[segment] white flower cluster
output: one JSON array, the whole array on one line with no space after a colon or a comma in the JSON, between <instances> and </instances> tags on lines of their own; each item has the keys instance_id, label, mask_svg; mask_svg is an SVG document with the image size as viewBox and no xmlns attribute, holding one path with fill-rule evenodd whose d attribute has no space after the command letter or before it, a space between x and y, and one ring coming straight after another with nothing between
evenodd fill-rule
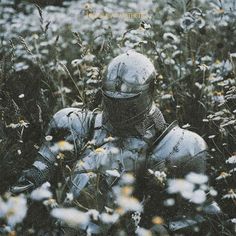
<instances>
[{"instance_id":1,"label":"white flower cluster","mask_svg":"<svg viewBox=\"0 0 236 236\"><path fill-rule=\"evenodd\" d=\"M156 172L152 171L154 170L148 169L148 171L150 174L155 176L157 180L161 183L164 183L166 180L167 175L166 174L164 171L154 171Z\"/></svg>"},{"instance_id":2,"label":"white flower cluster","mask_svg":"<svg viewBox=\"0 0 236 236\"><path fill-rule=\"evenodd\" d=\"M26 215L27 211L27 201L24 195L20 195L16 197L8 196L6 196L7 200L5 202L0 196L0 218L4 219L6 222L10 227L14 227L17 224L22 222Z\"/></svg>"},{"instance_id":3,"label":"white flower cluster","mask_svg":"<svg viewBox=\"0 0 236 236\"><path fill-rule=\"evenodd\" d=\"M195 172L191 172L184 178L186 179L172 179L168 181L168 192L171 194L178 193L184 198L196 204L201 204L205 202L206 198L206 191L209 191L210 195L211 193L215 194L215 193L211 188L211 192L210 189L206 184L207 180L208 182L208 178L206 175L194 173Z\"/></svg>"}]
</instances>

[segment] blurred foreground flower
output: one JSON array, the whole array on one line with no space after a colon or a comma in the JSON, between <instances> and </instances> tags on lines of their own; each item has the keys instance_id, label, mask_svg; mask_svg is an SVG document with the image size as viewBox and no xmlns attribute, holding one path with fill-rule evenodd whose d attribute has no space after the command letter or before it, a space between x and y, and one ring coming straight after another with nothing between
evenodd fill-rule
<instances>
[{"instance_id":1,"label":"blurred foreground flower","mask_svg":"<svg viewBox=\"0 0 236 236\"><path fill-rule=\"evenodd\" d=\"M111 214L105 213L101 213L100 218L101 221L106 224L113 224L117 222L120 216L119 214L115 213Z\"/></svg>"},{"instance_id":2,"label":"blurred foreground flower","mask_svg":"<svg viewBox=\"0 0 236 236\"><path fill-rule=\"evenodd\" d=\"M149 230L139 227L136 231L137 232L135 232L137 236L152 236L152 232Z\"/></svg>"},{"instance_id":3,"label":"blurred foreground flower","mask_svg":"<svg viewBox=\"0 0 236 236\"><path fill-rule=\"evenodd\" d=\"M136 198L132 197L131 197L122 196L118 197L117 201L118 205L122 208L123 211L124 209L124 212L135 211L142 212L143 208L140 202Z\"/></svg>"},{"instance_id":4,"label":"blurred foreground flower","mask_svg":"<svg viewBox=\"0 0 236 236\"><path fill-rule=\"evenodd\" d=\"M50 149L54 152L63 151L61 152L66 151L72 151L74 149L74 145L69 143L69 142L63 140L61 141L60 141L54 144Z\"/></svg>"},{"instance_id":5,"label":"blurred foreground flower","mask_svg":"<svg viewBox=\"0 0 236 236\"><path fill-rule=\"evenodd\" d=\"M187 180L192 183L197 184L203 184L207 182L208 181L208 177L206 175L194 173L195 172L193 172L189 173L186 177L186 181Z\"/></svg>"},{"instance_id":6,"label":"blurred foreground flower","mask_svg":"<svg viewBox=\"0 0 236 236\"><path fill-rule=\"evenodd\" d=\"M187 199L191 202L196 204L200 204L204 203L206 199L206 195L205 191L209 190L209 188L206 184L207 180L208 182L208 177L205 175L192 172L190 172L190 173L186 175L185 179L173 179L168 181L168 185L169 185L168 189L167 189L169 193L179 193L183 198Z\"/></svg>"},{"instance_id":7,"label":"blurred foreground flower","mask_svg":"<svg viewBox=\"0 0 236 236\"><path fill-rule=\"evenodd\" d=\"M197 190L193 192L193 196L191 197L190 201L196 204L203 204L201 203L205 202L206 198L206 195L204 191L200 189L198 190Z\"/></svg>"},{"instance_id":8,"label":"blurred foreground flower","mask_svg":"<svg viewBox=\"0 0 236 236\"><path fill-rule=\"evenodd\" d=\"M51 211L51 215L56 218L60 220L70 226L74 228L83 227L89 224L89 215L85 213L74 208L56 208Z\"/></svg>"},{"instance_id":9,"label":"blurred foreground flower","mask_svg":"<svg viewBox=\"0 0 236 236\"><path fill-rule=\"evenodd\" d=\"M40 187L34 190L31 194L31 199L36 200L34 201L39 201L51 198L52 196L52 194L49 189L50 185L47 181L46 183L45 183Z\"/></svg>"},{"instance_id":10,"label":"blurred foreground flower","mask_svg":"<svg viewBox=\"0 0 236 236\"><path fill-rule=\"evenodd\" d=\"M168 192L172 194L173 193L180 193L182 197L187 198L187 199L191 198L194 188L194 184L187 181L183 179L175 179L173 180L169 180L168 183L169 187L168 188Z\"/></svg>"},{"instance_id":11,"label":"blurred foreground flower","mask_svg":"<svg viewBox=\"0 0 236 236\"><path fill-rule=\"evenodd\" d=\"M20 195L16 197L9 196L7 200L5 202L0 196L0 218L1 218L5 219L7 224L12 227L13 227L18 223L22 222L26 215L27 211L27 201L24 195Z\"/></svg>"}]
</instances>

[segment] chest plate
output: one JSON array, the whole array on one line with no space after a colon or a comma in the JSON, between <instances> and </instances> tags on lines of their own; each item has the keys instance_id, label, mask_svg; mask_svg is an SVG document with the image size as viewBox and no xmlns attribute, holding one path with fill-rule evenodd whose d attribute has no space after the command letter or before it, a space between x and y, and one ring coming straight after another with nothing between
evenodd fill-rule
<instances>
[{"instance_id":1,"label":"chest plate","mask_svg":"<svg viewBox=\"0 0 236 236\"><path fill-rule=\"evenodd\" d=\"M148 144L141 138L137 137L126 137L128 138L120 137L111 137L107 131L103 128L98 128L100 129L95 130L92 140L90 141L82 154L82 165L77 165L77 169L83 169L98 172L104 173L108 170L116 170L120 173L127 171L134 171L138 168L145 162L146 158L146 152L148 148Z\"/></svg>"}]
</instances>

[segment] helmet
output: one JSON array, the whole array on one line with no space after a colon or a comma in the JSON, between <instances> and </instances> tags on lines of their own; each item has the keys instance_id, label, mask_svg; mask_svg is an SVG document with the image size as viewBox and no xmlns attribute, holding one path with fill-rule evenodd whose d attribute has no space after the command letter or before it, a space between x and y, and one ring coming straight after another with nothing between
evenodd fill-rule
<instances>
[{"instance_id":1,"label":"helmet","mask_svg":"<svg viewBox=\"0 0 236 236\"><path fill-rule=\"evenodd\" d=\"M108 66L107 71L102 83L103 101L104 112L105 116L113 128L119 129L122 127L130 127L139 123L144 120L146 116L149 112L152 106L153 101L154 81L156 74L155 68L149 59L145 56L134 51L129 51L118 56L112 60Z\"/></svg>"}]
</instances>

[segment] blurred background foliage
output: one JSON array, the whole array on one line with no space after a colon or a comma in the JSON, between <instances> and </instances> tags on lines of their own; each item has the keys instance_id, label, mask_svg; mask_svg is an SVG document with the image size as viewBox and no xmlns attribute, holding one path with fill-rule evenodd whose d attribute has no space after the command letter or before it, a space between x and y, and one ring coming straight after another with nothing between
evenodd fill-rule
<instances>
[{"instance_id":1,"label":"blurred background foliage","mask_svg":"<svg viewBox=\"0 0 236 236\"><path fill-rule=\"evenodd\" d=\"M40 1L0 0L0 124L0 175L1 181L0 192L4 193L17 179L23 169L30 166L36 155L38 147L42 141L50 118L56 111L64 107L81 107L93 109L101 106L101 97L99 89L107 65L112 58L130 49L134 49L146 55L153 61L158 73L156 80L156 92L155 99L169 123L177 118L180 125L201 135L207 142L209 146L208 174L212 185L218 191L217 200L227 214L235 217L236 206L235 200L222 198L231 190L236 192L234 163L225 163L229 157L236 155L236 121L235 117L236 105L233 99L235 82L236 66L236 2L232 0L195 0L167 1L163 0L143 1L116 1L94 0L68 1L64 0Z\"/></svg>"}]
</instances>

